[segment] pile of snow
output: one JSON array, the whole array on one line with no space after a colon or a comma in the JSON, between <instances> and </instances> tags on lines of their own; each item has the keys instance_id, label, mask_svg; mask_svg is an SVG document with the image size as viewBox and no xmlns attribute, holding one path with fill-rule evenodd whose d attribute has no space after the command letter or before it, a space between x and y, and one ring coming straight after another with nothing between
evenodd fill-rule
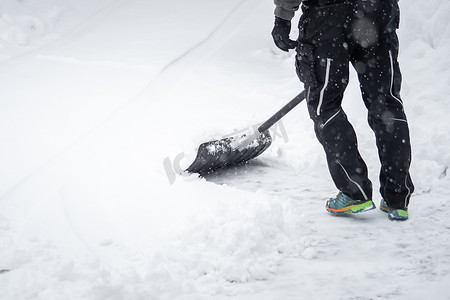
<instances>
[{"instance_id":1,"label":"pile of snow","mask_svg":"<svg viewBox=\"0 0 450 300\"><path fill-rule=\"evenodd\" d=\"M448 120L448 114L450 110L450 104L448 100L450 77L450 58L448 54L450 47L450 24L446 21L450 8L450 2L434 0L426 3L418 1L411 5L406 5L401 6L403 18L401 24L400 36L401 40L401 53L400 62L404 74L403 97L410 120L414 159L413 164L413 171L417 174L415 180L420 188L427 190L438 188L448 179L447 170L450 165L450 155L448 151L447 136L450 129L450 124Z\"/></svg>"},{"instance_id":2,"label":"pile of snow","mask_svg":"<svg viewBox=\"0 0 450 300\"><path fill-rule=\"evenodd\" d=\"M4 60L47 44L53 41L69 31L75 26L91 16L98 10L112 2L112 0L99 0L95 1L79 0L67 0L63 1L55 0L3 0L0 4L0 48L2 52L0 59Z\"/></svg>"},{"instance_id":3,"label":"pile of snow","mask_svg":"<svg viewBox=\"0 0 450 300\"><path fill-rule=\"evenodd\" d=\"M52 33L57 25L67 7L59 5L55 5L57 1L26 1L6 0L2 2L0 9L0 27L1 47L5 48L10 45L28 46L36 39Z\"/></svg>"}]
</instances>

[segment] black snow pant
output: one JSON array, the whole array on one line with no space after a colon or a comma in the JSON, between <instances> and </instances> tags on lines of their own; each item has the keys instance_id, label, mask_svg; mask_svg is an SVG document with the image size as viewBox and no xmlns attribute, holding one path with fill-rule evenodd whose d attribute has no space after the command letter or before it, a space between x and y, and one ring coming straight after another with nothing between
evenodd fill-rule
<instances>
[{"instance_id":1,"label":"black snow pant","mask_svg":"<svg viewBox=\"0 0 450 300\"><path fill-rule=\"evenodd\" d=\"M307 103L310 116L314 123L316 135L325 150L330 173L335 184L340 191L354 199L367 200L372 199L372 184L368 177L367 167L358 150L356 134L341 106L343 95L349 79L349 61L357 72L364 103L368 110L368 122L376 137L376 143L381 164L380 179L380 194L391 208L404 208L408 206L410 197L414 189L409 172L411 157L411 150L408 123L400 96L401 74L397 60L398 52L398 39L396 33L399 23L399 8L396 0L365 1L361 0L312 0L306 3L315 3L302 6L303 13L299 23L299 36L296 59L296 68L299 78L305 85Z\"/></svg>"}]
</instances>

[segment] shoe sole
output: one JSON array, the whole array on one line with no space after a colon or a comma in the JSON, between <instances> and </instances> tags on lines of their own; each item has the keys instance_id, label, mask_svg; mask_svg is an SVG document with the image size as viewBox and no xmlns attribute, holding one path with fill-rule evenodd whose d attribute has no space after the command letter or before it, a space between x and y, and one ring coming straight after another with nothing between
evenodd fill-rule
<instances>
[{"instance_id":1,"label":"shoe sole","mask_svg":"<svg viewBox=\"0 0 450 300\"><path fill-rule=\"evenodd\" d=\"M371 201L367 201L365 202L360 204L348 206L343 208L338 209L334 209L329 207L327 203L326 207L327 211L333 214L344 214L355 213L359 213L371 210L376 208L375 204Z\"/></svg>"},{"instance_id":2,"label":"shoe sole","mask_svg":"<svg viewBox=\"0 0 450 300\"><path fill-rule=\"evenodd\" d=\"M389 208L386 206L380 206L380 210L384 212L389 213Z\"/></svg>"}]
</instances>

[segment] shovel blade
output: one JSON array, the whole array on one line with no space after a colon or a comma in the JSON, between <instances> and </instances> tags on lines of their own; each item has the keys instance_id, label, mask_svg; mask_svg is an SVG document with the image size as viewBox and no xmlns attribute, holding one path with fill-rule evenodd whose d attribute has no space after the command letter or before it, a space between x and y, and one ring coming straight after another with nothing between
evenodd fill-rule
<instances>
[{"instance_id":1,"label":"shovel blade","mask_svg":"<svg viewBox=\"0 0 450 300\"><path fill-rule=\"evenodd\" d=\"M192 164L186 169L186 172L193 173L198 173L200 177L219 169L235 165L244 163L258 156L266 150L271 145L272 141L269 131L266 131L255 136L253 133L246 133L235 136L203 143L199 147L196 158ZM242 145L246 145L243 147L239 147ZM248 140L250 137L252 140Z\"/></svg>"}]
</instances>

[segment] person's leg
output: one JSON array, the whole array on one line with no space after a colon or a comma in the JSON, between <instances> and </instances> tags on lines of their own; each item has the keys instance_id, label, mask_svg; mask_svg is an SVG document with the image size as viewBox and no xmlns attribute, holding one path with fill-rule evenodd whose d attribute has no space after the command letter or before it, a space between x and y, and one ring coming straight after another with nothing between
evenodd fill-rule
<instances>
[{"instance_id":1,"label":"person's leg","mask_svg":"<svg viewBox=\"0 0 450 300\"><path fill-rule=\"evenodd\" d=\"M401 75L397 59L398 55L398 40L395 30L398 25L398 14L393 6L393 1L389 0L389 7L379 7L378 15L384 16L379 18L377 43L369 48L358 47L352 53L352 62L358 73L363 98L368 111L368 121L376 136L376 142L381 163L380 180L380 192L389 207L395 209L404 209L408 207L410 196L414 189L409 172L411 160L411 150L408 124L400 94L401 80ZM386 14L391 15L386 20Z\"/></svg>"},{"instance_id":2,"label":"person's leg","mask_svg":"<svg viewBox=\"0 0 450 300\"><path fill-rule=\"evenodd\" d=\"M355 200L362 200L366 201L372 199L372 185L368 177L367 167L358 150L356 134L341 106L344 91L348 81L348 69L349 55L344 43L343 30L345 25L348 8L347 4L335 5L315 7L306 10L300 21L300 30L299 45L297 50L296 65L300 80L305 83L307 104L310 116L313 121L316 135L325 150L328 165L331 176L337 188L347 196Z\"/></svg>"}]
</instances>

